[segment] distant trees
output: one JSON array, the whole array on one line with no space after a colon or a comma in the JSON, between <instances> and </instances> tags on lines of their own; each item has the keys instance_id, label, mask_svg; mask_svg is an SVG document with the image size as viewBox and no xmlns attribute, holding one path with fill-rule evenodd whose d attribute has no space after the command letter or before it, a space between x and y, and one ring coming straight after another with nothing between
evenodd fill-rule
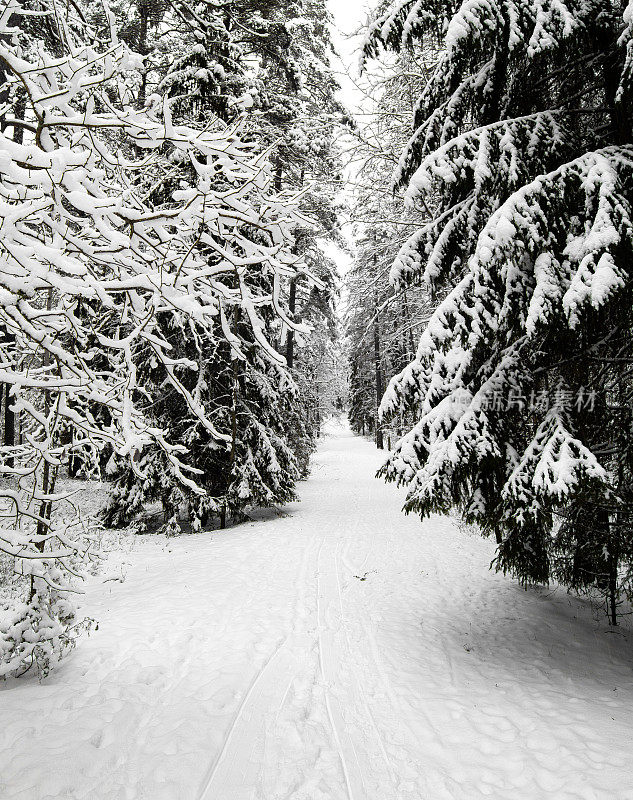
<instances>
[{"instance_id":1,"label":"distant trees","mask_svg":"<svg viewBox=\"0 0 633 800\"><path fill-rule=\"evenodd\" d=\"M353 264L346 278L348 298L345 323L349 347L349 418L353 429L360 433L373 435L379 449L390 448L392 441L401 435L411 419L400 414L387 424L378 420L378 410L388 379L413 358L417 339L429 308L428 292L419 286L395 288L389 284L390 269L400 248L425 215L424 210L405 209L401 193L391 192L391 175L409 135L410 117L415 99L425 79L425 62L414 54L407 54L389 67L364 76L362 85L366 94L364 122L351 135L352 142L349 148L352 196L351 210L356 240Z\"/></svg>"},{"instance_id":2,"label":"distant trees","mask_svg":"<svg viewBox=\"0 0 633 800\"><path fill-rule=\"evenodd\" d=\"M439 62L417 99L413 132L394 175L411 205L429 212L429 218L401 248L391 274L395 289L423 284L439 301L419 341L415 358L391 381L381 408L386 419L410 409L416 420L381 471L387 479L408 485L407 510L423 514L455 508L498 540L497 566L528 582L555 578L576 589L597 588L606 596L611 622L616 622L619 593L630 588L632 502L631 369L633 365L631 301L633 230L631 214L633 178L631 9L607 0L548 2L470 0L465 3L403 0L389 5L373 22L365 48L368 58L383 48L425 47L439 53Z\"/></svg>"}]
</instances>

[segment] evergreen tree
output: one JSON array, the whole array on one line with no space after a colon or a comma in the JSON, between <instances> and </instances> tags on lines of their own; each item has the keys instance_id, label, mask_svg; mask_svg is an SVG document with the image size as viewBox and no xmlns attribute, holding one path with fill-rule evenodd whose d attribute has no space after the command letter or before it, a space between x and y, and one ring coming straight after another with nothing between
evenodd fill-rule
<instances>
[{"instance_id":1,"label":"evergreen tree","mask_svg":"<svg viewBox=\"0 0 633 800\"><path fill-rule=\"evenodd\" d=\"M293 498L296 478L306 475L319 423L313 411L314 395L303 375L293 364L295 336L303 320L318 328L316 307L331 300L333 267L316 245L316 238L333 227L332 188L316 189L316 172L331 173L333 139L332 120L334 82L327 64L301 54L311 40L305 36L306 26L312 32L323 4L306 4L311 19L293 19L284 6L234 2L226 4L176 5L165 13L170 22L169 32L156 40L151 56L153 81L147 101L154 105L161 94L167 94L175 121L213 124L247 111L240 124L257 151L267 146L275 176L267 176L265 187L278 197L265 199L275 207L294 197L310 216L294 228L290 241L295 264L306 264L296 272L289 263L285 278L262 269L260 261L248 256L259 236L264 251L283 242L260 228L250 231L248 219L238 230L249 242L230 246L217 237L214 247L195 245L214 263L229 251L238 276L225 290L236 295L228 298L225 317L218 324L220 339L229 345L216 347L216 339L186 323L166 332L177 352L200 363L197 383L188 387L221 428L231 445L223 451L204 433L188 408L161 390L149 366L140 374L155 399L149 411L157 426L189 445L187 462L207 491L204 499L182 484L159 452L146 452L139 465L124 463L118 470L113 492L103 517L108 524L125 525L150 501L162 500L167 533L179 531L178 513L183 510L195 530L215 514L224 526L228 512L238 519L247 505L281 504ZM174 156L174 170L152 188L157 200L181 180L189 180L193 165ZM257 299L257 325L233 313L253 291ZM300 147L291 125L319 131L320 140L306 135ZM310 54L330 40L322 22L320 36L312 39ZM177 56L171 63L160 60L175 49ZM321 93L318 104L306 85ZM301 63L311 79L302 78ZM287 107L285 116L278 110Z\"/></svg>"},{"instance_id":2,"label":"evergreen tree","mask_svg":"<svg viewBox=\"0 0 633 800\"><path fill-rule=\"evenodd\" d=\"M615 624L620 566L631 560L631 389L628 366L632 363L631 275L633 151L631 129L631 11L610 0L538 0L468 0L464 3L402 0L390 6L372 25L365 52L371 57L383 46L399 49L411 43L441 51L439 62L419 98L411 137L396 173L397 185L407 185L408 202L429 207L433 217L402 248L391 271L396 286L422 281L441 299L420 340L415 359L392 380L381 407L386 417L409 407L418 418L381 473L409 487L405 510L424 514L456 508L498 538L497 566L529 581L556 577L577 588L596 586L608 595L610 618Z\"/></svg>"},{"instance_id":3,"label":"evergreen tree","mask_svg":"<svg viewBox=\"0 0 633 800\"><path fill-rule=\"evenodd\" d=\"M294 486L300 474L296 456L291 447L290 430L296 435L302 429L297 408L298 389L279 358L273 359L255 338L247 317L236 304L224 321L218 321L214 337L206 330L198 330L189 322L170 321L173 352L186 358L195 342L199 369L186 378L186 388L198 401L223 435L226 443L221 446L211 437L179 396L165 387L148 359L138 379L154 400L146 412L165 433L169 440L181 442L188 450L182 459L196 476L196 486L184 485L158 449L148 449L135 465L123 461L102 517L107 525L126 526L151 502L160 501L163 508L165 533L174 534L180 531L180 517L184 516L194 530L198 530L215 517L225 526L228 515L239 520L246 506L268 506L285 503L295 498ZM140 518L135 528L142 531L147 525L147 519ZM275 313L270 309L260 317L271 322ZM202 496L197 487L205 489Z\"/></svg>"}]
</instances>

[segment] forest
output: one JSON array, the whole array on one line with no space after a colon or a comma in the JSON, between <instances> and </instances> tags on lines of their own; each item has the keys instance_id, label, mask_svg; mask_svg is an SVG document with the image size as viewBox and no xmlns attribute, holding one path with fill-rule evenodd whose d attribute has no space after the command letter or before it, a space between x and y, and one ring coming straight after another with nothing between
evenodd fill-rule
<instances>
[{"instance_id":1,"label":"forest","mask_svg":"<svg viewBox=\"0 0 633 800\"><path fill-rule=\"evenodd\" d=\"M0 710L10 722L0 745L0 796L12 800L137 800L446 800L631 798L630 735L633 574L633 4L611 0L385 0L343 8L326 0L66 0L1 0L0 21ZM86 778L49 772L57 739L87 767ZM454 738L432 710L437 699L461 719ZM558 714L557 729L533 747L523 725L543 732ZM91 675L99 700L93 721L85 680ZM497 731L482 720L482 706L503 723ZM562 766L546 760L547 742L561 753ZM32 721L43 698L49 727ZM460 746L468 755L460 766L450 756ZM133 710L128 722L112 698Z\"/></svg>"}]
</instances>

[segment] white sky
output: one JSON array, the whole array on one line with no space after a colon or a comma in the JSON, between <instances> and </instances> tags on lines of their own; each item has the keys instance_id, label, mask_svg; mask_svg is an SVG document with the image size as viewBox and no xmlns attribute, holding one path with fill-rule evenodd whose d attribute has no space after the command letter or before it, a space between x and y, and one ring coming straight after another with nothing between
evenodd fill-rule
<instances>
[{"instance_id":1,"label":"white sky","mask_svg":"<svg viewBox=\"0 0 633 800\"><path fill-rule=\"evenodd\" d=\"M365 22L372 6L377 4L378 0L328 0L328 5L334 20L332 35L333 43L340 57L333 64L341 90L338 97L352 114L363 104L363 95L355 86L351 77L358 77L358 71L363 34L354 35ZM350 268L352 261L351 255L328 242L323 242L323 250L337 263L339 275L343 277ZM342 231L349 238L352 231L346 225Z\"/></svg>"},{"instance_id":2,"label":"white sky","mask_svg":"<svg viewBox=\"0 0 633 800\"><path fill-rule=\"evenodd\" d=\"M352 112L359 101L359 94L345 73L349 71L352 75L358 75L358 68L362 35L352 36L365 21L372 6L376 5L377 0L328 0L328 5L334 19L333 42L340 56L340 64L335 64L338 78L342 88L340 98Z\"/></svg>"}]
</instances>

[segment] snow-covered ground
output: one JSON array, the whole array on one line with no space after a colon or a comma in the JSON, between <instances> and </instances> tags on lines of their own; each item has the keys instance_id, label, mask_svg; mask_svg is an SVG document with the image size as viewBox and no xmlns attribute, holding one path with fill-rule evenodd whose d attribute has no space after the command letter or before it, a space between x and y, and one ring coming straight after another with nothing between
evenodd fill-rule
<instances>
[{"instance_id":1,"label":"snow-covered ground","mask_svg":"<svg viewBox=\"0 0 633 800\"><path fill-rule=\"evenodd\" d=\"M372 477L382 457L368 443L333 425L315 458L312 478L301 488L302 502L287 508L286 516L266 518L225 531L164 540L157 537L139 537L124 583L94 579L83 610L99 620L99 631L80 641L76 651L42 683L26 678L0 684L0 799L5 800L367 800L537 800L625 800L633 798L633 637L595 618L589 605L560 592L522 591L513 581L488 571L494 545L442 518L420 521L399 514L402 495Z\"/></svg>"}]
</instances>

